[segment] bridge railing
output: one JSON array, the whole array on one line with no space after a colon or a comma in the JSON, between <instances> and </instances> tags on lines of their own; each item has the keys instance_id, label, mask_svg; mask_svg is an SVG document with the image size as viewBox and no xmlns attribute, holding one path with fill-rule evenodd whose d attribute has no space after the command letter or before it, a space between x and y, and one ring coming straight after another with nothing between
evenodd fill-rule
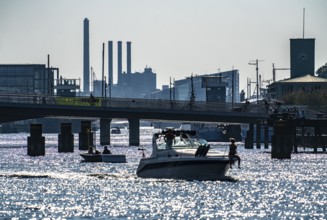
<instances>
[{"instance_id":1,"label":"bridge railing","mask_svg":"<svg viewBox=\"0 0 327 220\"><path fill-rule=\"evenodd\" d=\"M171 100L151 99L128 99L112 98L110 99L105 99L101 100L102 102L102 106L111 107L125 108L146 109L157 109L178 110L178 111L182 110L189 111L187 110L196 111L203 111L226 112L237 111L250 112L264 112L263 106L255 104L251 104L247 109L243 108L245 104L239 103L234 103L233 105L230 103L219 103L198 101L196 102Z\"/></svg>"},{"instance_id":2,"label":"bridge railing","mask_svg":"<svg viewBox=\"0 0 327 220\"><path fill-rule=\"evenodd\" d=\"M251 104L247 106L241 103L233 103L235 104L228 103L224 104L220 103L197 101L193 102L189 101L170 100L156 99L143 99L121 98L103 98L95 97L93 100L89 97L59 97L53 96L31 95L9 94L0 94L0 102L20 103L37 104L59 105L74 106L85 106L98 107L119 108L142 109L162 110L163 109L181 111L181 110L188 111L196 111L219 112L230 112L234 111L241 112L257 112L264 113L265 109L263 105L257 104Z\"/></svg>"}]
</instances>

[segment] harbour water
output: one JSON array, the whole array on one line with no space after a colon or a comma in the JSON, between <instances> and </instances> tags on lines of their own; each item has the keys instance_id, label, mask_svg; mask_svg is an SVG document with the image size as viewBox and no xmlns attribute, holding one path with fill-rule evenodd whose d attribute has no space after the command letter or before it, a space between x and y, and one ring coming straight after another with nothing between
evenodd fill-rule
<instances>
[{"instance_id":1,"label":"harbour water","mask_svg":"<svg viewBox=\"0 0 327 220\"><path fill-rule=\"evenodd\" d=\"M291 160L276 160L270 158L270 154L262 150L245 150L242 143L237 143L240 155L242 159L241 169L234 168L227 173L235 178L237 182L217 181L198 181L143 179L136 177L136 171L142 152L136 147L129 147L127 130L122 133L118 135L112 135L112 153L126 154L127 163L122 164L100 163L84 163L79 155L77 135L75 133L75 143L76 147L74 153L58 153L56 134L44 134L46 141L46 155L39 157L27 157L27 133L15 134L0 134L0 219L12 218L17 219L80 219L88 218L107 219L327 219L327 154L313 154L307 153L293 154ZM151 151L152 128L141 128L141 146L145 148L145 152L148 156ZM228 143L212 143L213 149L227 153Z\"/></svg>"}]
</instances>

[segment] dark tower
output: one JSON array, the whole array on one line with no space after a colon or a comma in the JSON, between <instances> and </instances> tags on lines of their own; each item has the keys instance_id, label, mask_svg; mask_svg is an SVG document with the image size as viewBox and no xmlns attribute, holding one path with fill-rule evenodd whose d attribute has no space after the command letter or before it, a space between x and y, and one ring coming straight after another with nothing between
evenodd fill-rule
<instances>
[{"instance_id":1,"label":"dark tower","mask_svg":"<svg viewBox=\"0 0 327 220\"><path fill-rule=\"evenodd\" d=\"M291 78L302 76L309 74L313 76L314 74L315 52L315 39L290 39L290 45L291 55L290 59L291 63Z\"/></svg>"},{"instance_id":2,"label":"dark tower","mask_svg":"<svg viewBox=\"0 0 327 220\"><path fill-rule=\"evenodd\" d=\"M118 83L116 84L121 84L122 82L122 41L118 41L117 44L118 42L118 68L117 66L118 74Z\"/></svg>"},{"instance_id":3,"label":"dark tower","mask_svg":"<svg viewBox=\"0 0 327 220\"><path fill-rule=\"evenodd\" d=\"M113 85L113 43L114 42L110 41L108 43L108 82L110 87ZM112 88L108 88L110 89Z\"/></svg>"},{"instance_id":4,"label":"dark tower","mask_svg":"<svg viewBox=\"0 0 327 220\"><path fill-rule=\"evenodd\" d=\"M131 42L130 42L125 43L127 44L127 74L131 74Z\"/></svg>"},{"instance_id":5,"label":"dark tower","mask_svg":"<svg viewBox=\"0 0 327 220\"><path fill-rule=\"evenodd\" d=\"M90 77L90 67L89 48L89 21L86 17L84 20L84 36L83 47L84 51L83 60L83 90L85 93L89 93L90 91L90 81L89 83Z\"/></svg>"}]
</instances>

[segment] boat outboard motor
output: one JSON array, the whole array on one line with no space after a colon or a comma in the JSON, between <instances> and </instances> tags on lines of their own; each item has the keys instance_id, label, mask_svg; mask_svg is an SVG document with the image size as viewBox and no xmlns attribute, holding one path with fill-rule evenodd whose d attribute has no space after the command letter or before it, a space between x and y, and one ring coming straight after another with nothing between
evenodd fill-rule
<instances>
[{"instance_id":1,"label":"boat outboard motor","mask_svg":"<svg viewBox=\"0 0 327 220\"><path fill-rule=\"evenodd\" d=\"M210 144L206 144L203 152L202 157L205 157L207 154L210 148Z\"/></svg>"},{"instance_id":2,"label":"boat outboard motor","mask_svg":"<svg viewBox=\"0 0 327 220\"><path fill-rule=\"evenodd\" d=\"M204 149L205 145L200 145L197 149L195 155L195 157L201 157L202 154Z\"/></svg>"}]
</instances>

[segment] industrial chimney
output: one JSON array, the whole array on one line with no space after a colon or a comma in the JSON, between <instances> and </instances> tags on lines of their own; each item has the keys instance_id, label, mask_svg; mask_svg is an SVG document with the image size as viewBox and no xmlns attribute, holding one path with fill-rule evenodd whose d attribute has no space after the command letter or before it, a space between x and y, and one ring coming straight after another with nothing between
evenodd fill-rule
<instances>
[{"instance_id":1,"label":"industrial chimney","mask_svg":"<svg viewBox=\"0 0 327 220\"><path fill-rule=\"evenodd\" d=\"M127 46L127 74L131 74L131 42L126 42Z\"/></svg>"},{"instance_id":2,"label":"industrial chimney","mask_svg":"<svg viewBox=\"0 0 327 220\"><path fill-rule=\"evenodd\" d=\"M90 81L89 83L90 77L90 66L89 47L89 21L86 17L84 20L84 32L83 51L83 90L85 93L89 93L90 91Z\"/></svg>"},{"instance_id":3,"label":"industrial chimney","mask_svg":"<svg viewBox=\"0 0 327 220\"><path fill-rule=\"evenodd\" d=\"M117 44L118 42L118 68L117 66L118 72L118 84L121 84L123 79L121 78L123 77L122 74L122 41L118 41Z\"/></svg>"},{"instance_id":4,"label":"industrial chimney","mask_svg":"<svg viewBox=\"0 0 327 220\"><path fill-rule=\"evenodd\" d=\"M110 90L113 84L113 41L109 41L108 44L108 78L109 88Z\"/></svg>"}]
</instances>

